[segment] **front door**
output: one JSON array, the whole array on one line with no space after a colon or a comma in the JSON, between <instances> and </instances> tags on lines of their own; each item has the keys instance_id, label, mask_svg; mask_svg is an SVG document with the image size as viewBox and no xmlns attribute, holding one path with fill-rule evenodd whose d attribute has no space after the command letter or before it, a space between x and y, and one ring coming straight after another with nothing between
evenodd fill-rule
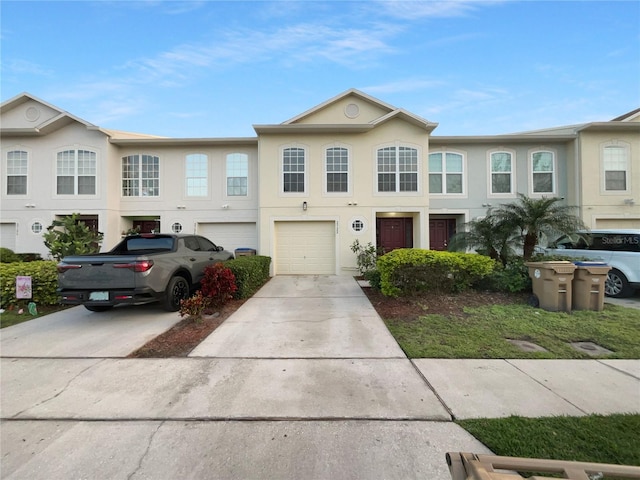
<instances>
[{"instance_id":1,"label":"front door","mask_svg":"<svg viewBox=\"0 0 640 480\"><path fill-rule=\"evenodd\" d=\"M405 218L377 218L377 245L386 253L398 248L409 248L413 247L412 218L409 217Z\"/></svg>"},{"instance_id":2,"label":"front door","mask_svg":"<svg viewBox=\"0 0 640 480\"><path fill-rule=\"evenodd\" d=\"M430 220L429 223L430 247L431 250L437 250L446 251L447 249L449 240L455 232L456 223L455 219L439 219L435 220Z\"/></svg>"},{"instance_id":3,"label":"front door","mask_svg":"<svg viewBox=\"0 0 640 480\"><path fill-rule=\"evenodd\" d=\"M156 220L133 220L133 229L139 229L139 233L160 233L160 222Z\"/></svg>"}]
</instances>

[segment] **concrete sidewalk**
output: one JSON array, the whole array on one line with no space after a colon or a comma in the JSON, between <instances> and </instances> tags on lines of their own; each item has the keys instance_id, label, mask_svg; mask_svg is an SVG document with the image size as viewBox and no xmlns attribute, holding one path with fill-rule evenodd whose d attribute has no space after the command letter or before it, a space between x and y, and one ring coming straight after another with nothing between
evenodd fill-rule
<instances>
[{"instance_id":1,"label":"concrete sidewalk","mask_svg":"<svg viewBox=\"0 0 640 480\"><path fill-rule=\"evenodd\" d=\"M447 451L490 452L453 422L451 418L569 415L640 411L640 361L634 360L408 360L352 277L275 277L185 359L69 358L21 358L1 353L2 478L174 479L178 478L273 479L450 478L444 456Z\"/></svg>"}]
</instances>

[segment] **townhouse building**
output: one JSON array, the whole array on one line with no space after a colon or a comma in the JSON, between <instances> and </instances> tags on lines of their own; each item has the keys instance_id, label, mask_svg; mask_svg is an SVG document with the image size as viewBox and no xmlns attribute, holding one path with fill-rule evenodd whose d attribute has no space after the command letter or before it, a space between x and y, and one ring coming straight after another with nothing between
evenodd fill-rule
<instances>
[{"instance_id":1,"label":"townhouse building","mask_svg":"<svg viewBox=\"0 0 640 480\"><path fill-rule=\"evenodd\" d=\"M291 119L278 124L254 125L255 137L223 138L169 138L103 129L25 92L0 104L2 154L1 245L17 252L48 254L41 235L53 220L77 212L89 226L104 233L103 250L109 249L129 230L199 233L230 250L249 247L272 257L273 274L355 274L357 261L350 248L355 240L388 249L407 247L445 250L450 237L470 220L485 215L490 207L516 200L518 192L531 197L554 196L563 198L591 228L640 228L640 109L608 121L496 136L434 136L437 124L352 88Z\"/></svg>"}]
</instances>

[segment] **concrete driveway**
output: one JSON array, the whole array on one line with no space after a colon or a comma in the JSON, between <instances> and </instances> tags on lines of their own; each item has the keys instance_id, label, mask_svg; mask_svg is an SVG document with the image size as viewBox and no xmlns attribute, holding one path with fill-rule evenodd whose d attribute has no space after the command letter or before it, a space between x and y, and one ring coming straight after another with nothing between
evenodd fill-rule
<instances>
[{"instance_id":1,"label":"concrete driveway","mask_svg":"<svg viewBox=\"0 0 640 480\"><path fill-rule=\"evenodd\" d=\"M3 357L73 358L90 357L125 357L130 353L165 331L181 320L178 313L165 311L157 304L134 306L120 306L105 312L91 312L81 306L68 309L0 330L0 351Z\"/></svg>"}]
</instances>

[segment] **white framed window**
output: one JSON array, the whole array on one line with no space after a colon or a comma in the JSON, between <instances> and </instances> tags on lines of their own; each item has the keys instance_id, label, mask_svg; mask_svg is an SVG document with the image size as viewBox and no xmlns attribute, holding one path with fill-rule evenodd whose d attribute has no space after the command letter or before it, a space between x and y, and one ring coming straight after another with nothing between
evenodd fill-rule
<instances>
[{"instance_id":1,"label":"white framed window","mask_svg":"<svg viewBox=\"0 0 640 480\"><path fill-rule=\"evenodd\" d=\"M97 156L96 152L82 149L69 149L57 153L56 160L56 193L59 195L96 195L97 164Z\"/></svg>"},{"instance_id":2,"label":"white framed window","mask_svg":"<svg viewBox=\"0 0 640 480\"><path fill-rule=\"evenodd\" d=\"M208 156L205 154L189 154L185 156L186 197L206 197L208 194Z\"/></svg>"},{"instance_id":3,"label":"white framed window","mask_svg":"<svg viewBox=\"0 0 640 480\"><path fill-rule=\"evenodd\" d=\"M122 157L122 195L125 197L154 197L159 196L159 157L146 154L137 154Z\"/></svg>"},{"instance_id":4,"label":"white framed window","mask_svg":"<svg viewBox=\"0 0 640 480\"><path fill-rule=\"evenodd\" d=\"M530 156L531 190L533 194L554 194L556 190L556 166L555 153L547 150L532 151Z\"/></svg>"},{"instance_id":5,"label":"white framed window","mask_svg":"<svg viewBox=\"0 0 640 480\"><path fill-rule=\"evenodd\" d=\"M179 222L174 222L171 227L173 233L181 233L183 228L182 224Z\"/></svg>"},{"instance_id":6,"label":"white framed window","mask_svg":"<svg viewBox=\"0 0 640 480\"><path fill-rule=\"evenodd\" d=\"M461 153L449 151L429 153L429 193L446 195L456 194L460 195L465 193L464 188L465 183L464 174L464 165L465 167L464 155Z\"/></svg>"},{"instance_id":7,"label":"white framed window","mask_svg":"<svg viewBox=\"0 0 640 480\"><path fill-rule=\"evenodd\" d=\"M282 168L283 178L282 176L283 192L286 193L305 193L305 186L306 182L305 171L305 159L306 153L304 148L293 147L283 149Z\"/></svg>"},{"instance_id":8,"label":"white framed window","mask_svg":"<svg viewBox=\"0 0 640 480\"><path fill-rule=\"evenodd\" d=\"M42 223L38 221L34 221L31 225L31 232L38 235L42 233L43 229L43 225Z\"/></svg>"},{"instance_id":9,"label":"white framed window","mask_svg":"<svg viewBox=\"0 0 640 480\"><path fill-rule=\"evenodd\" d=\"M385 147L377 150L377 192L418 192L418 149L410 147L397 145L395 146Z\"/></svg>"},{"instance_id":10,"label":"white framed window","mask_svg":"<svg viewBox=\"0 0 640 480\"><path fill-rule=\"evenodd\" d=\"M330 147L325 150L325 181L326 179L325 190L328 193L349 193L349 149L342 147Z\"/></svg>"},{"instance_id":11,"label":"white framed window","mask_svg":"<svg viewBox=\"0 0 640 480\"><path fill-rule=\"evenodd\" d=\"M15 150L7 152L6 163L6 195L27 195L28 167L28 152L21 150Z\"/></svg>"},{"instance_id":12,"label":"white framed window","mask_svg":"<svg viewBox=\"0 0 640 480\"><path fill-rule=\"evenodd\" d=\"M497 196L510 196L514 194L515 190L515 153L508 151L501 150L497 151L489 152L489 189L490 195Z\"/></svg>"},{"instance_id":13,"label":"white framed window","mask_svg":"<svg viewBox=\"0 0 640 480\"><path fill-rule=\"evenodd\" d=\"M605 192L627 192L629 189L629 148L627 144L620 142L616 142L613 144L605 144L602 148L603 187Z\"/></svg>"},{"instance_id":14,"label":"white framed window","mask_svg":"<svg viewBox=\"0 0 640 480\"><path fill-rule=\"evenodd\" d=\"M244 153L231 153L226 156L226 174L227 196L248 196L248 155Z\"/></svg>"}]
</instances>

